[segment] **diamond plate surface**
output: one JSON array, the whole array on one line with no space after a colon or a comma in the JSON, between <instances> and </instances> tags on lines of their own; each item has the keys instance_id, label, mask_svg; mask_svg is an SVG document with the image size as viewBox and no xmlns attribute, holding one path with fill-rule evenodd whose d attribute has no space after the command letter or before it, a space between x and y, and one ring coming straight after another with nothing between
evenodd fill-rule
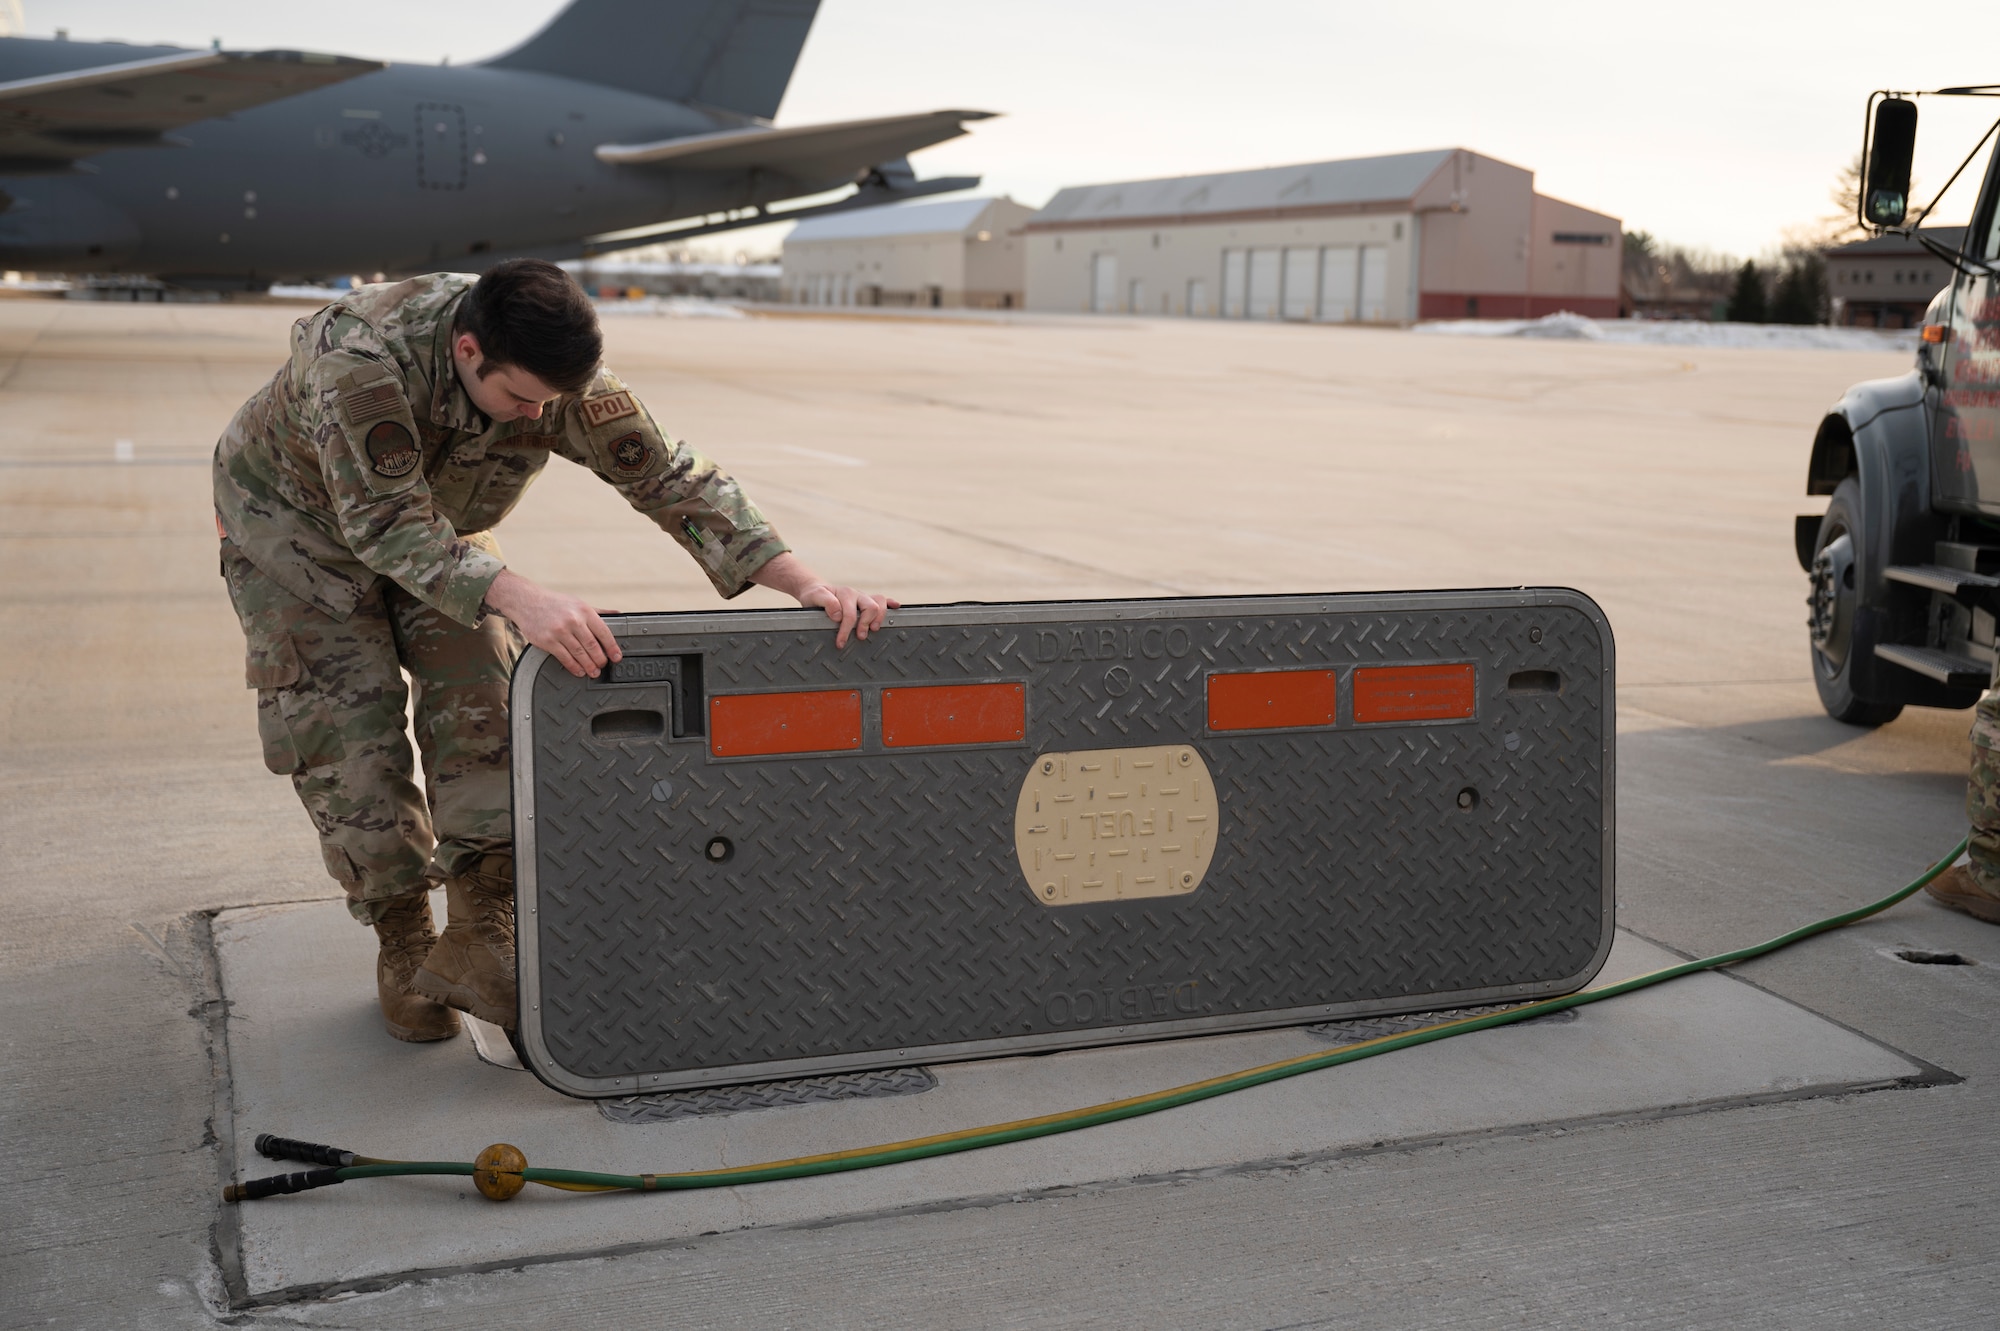
<instances>
[{"instance_id":1,"label":"diamond plate surface","mask_svg":"<svg viewBox=\"0 0 2000 1331\"><path fill-rule=\"evenodd\" d=\"M1453 1021L1489 1015L1506 1010L1511 1004L1492 1004L1472 1007L1380 1017L1363 1018L1312 1025L1305 1028L1308 1035L1332 1045L1343 1047L1385 1037L1394 1036ZM1578 1010L1571 1008L1532 1017L1514 1024L1520 1026L1566 1024L1579 1018Z\"/></svg>"},{"instance_id":2,"label":"diamond plate surface","mask_svg":"<svg viewBox=\"0 0 2000 1331\"><path fill-rule=\"evenodd\" d=\"M642 1124L845 1100L919 1094L934 1088L939 1082L927 1069L916 1067L777 1081L759 1084L606 1099L599 1102L602 1117L617 1123Z\"/></svg>"},{"instance_id":3,"label":"diamond plate surface","mask_svg":"<svg viewBox=\"0 0 2000 1331\"><path fill-rule=\"evenodd\" d=\"M611 707L667 706L666 691L585 683L532 654L515 686L517 798L530 1063L557 1088L590 1095L1027 1048L1056 1048L1184 1030L1302 1021L1366 1008L1406 1010L1577 988L1600 963L1609 941L1610 634L1595 606L1575 592L1464 593L946 608L900 615L894 627L842 653L808 615L654 616L618 623L626 653L698 653L707 694L855 686L864 696L864 747L837 755L718 760L699 736L614 742L592 735L590 717ZM1040 752L1192 743L1213 772L1221 820L1212 867L1192 896L1045 908L1033 899L1015 858L1011 817L1022 778ZM878 718L884 686L1016 680L1027 684L1027 733L1022 743L937 750L883 749ZM1311 667L1339 671L1339 714L1334 728L1214 733L1204 727L1208 672ZM1477 664L1477 713L1471 720L1358 726L1352 721L1352 666L1461 661ZM1562 692L1509 692L1510 673L1557 670ZM734 846L726 863L702 854L716 836Z\"/></svg>"}]
</instances>

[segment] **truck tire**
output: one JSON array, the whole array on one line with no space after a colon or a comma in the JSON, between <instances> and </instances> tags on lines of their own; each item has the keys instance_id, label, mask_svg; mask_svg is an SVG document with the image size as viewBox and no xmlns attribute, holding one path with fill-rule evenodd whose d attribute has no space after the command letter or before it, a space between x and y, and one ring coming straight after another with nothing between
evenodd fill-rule
<instances>
[{"instance_id":1,"label":"truck tire","mask_svg":"<svg viewBox=\"0 0 2000 1331\"><path fill-rule=\"evenodd\" d=\"M1838 722L1873 728L1893 720L1904 709L1902 703L1879 703L1858 698L1851 687L1855 651L1872 649L1872 643L1855 643L1861 571L1858 565L1865 549L1860 523L1860 492L1858 479L1851 475L1837 485L1818 530L1810 575L1809 626L1814 681L1825 712Z\"/></svg>"}]
</instances>

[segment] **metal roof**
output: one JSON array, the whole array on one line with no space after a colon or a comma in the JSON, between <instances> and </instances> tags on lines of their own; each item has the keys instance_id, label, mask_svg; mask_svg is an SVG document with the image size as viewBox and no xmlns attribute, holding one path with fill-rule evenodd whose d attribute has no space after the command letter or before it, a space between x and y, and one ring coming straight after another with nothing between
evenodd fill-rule
<instances>
[{"instance_id":1,"label":"metal roof","mask_svg":"<svg viewBox=\"0 0 2000 1331\"><path fill-rule=\"evenodd\" d=\"M938 202L890 205L808 219L798 223L786 238L786 242L867 239L909 235L966 232L994 200L991 196Z\"/></svg>"},{"instance_id":2,"label":"metal roof","mask_svg":"<svg viewBox=\"0 0 2000 1331\"><path fill-rule=\"evenodd\" d=\"M1826 257L1855 258L1930 254L1915 238L1892 234L1884 234L1831 248L1824 252ZM1953 251L1959 250L1966 230L1965 226L1920 227L1920 233Z\"/></svg>"},{"instance_id":3,"label":"metal roof","mask_svg":"<svg viewBox=\"0 0 2000 1331\"><path fill-rule=\"evenodd\" d=\"M1149 217L1185 216L1410 200L1457 149L1437 150L1160 179L1120 182L1063 188L1029 221L1031 226Z\"/></svg>"}]
</instances>

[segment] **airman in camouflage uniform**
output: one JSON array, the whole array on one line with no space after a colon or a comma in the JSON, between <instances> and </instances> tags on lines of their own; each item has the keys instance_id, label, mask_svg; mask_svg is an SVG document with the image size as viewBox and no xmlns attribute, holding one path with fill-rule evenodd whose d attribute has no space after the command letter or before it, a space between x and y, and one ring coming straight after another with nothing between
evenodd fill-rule
<instances>
[{"instance_id":1,"label":"airman in camouflage uniform","mask_svg":"<svg viewBox=\"0 0 2000 1331\"><path fill-rule=\"evenodd\" d=\"M458 1026L449 1006L514 1025L511 826L506 686L525 633L580 674L619 656L610 634L590 609L509 574L490 528L515 506L552 453L592 470L695 557L721 596L734 597L757 580L798 596L866 635L893 603L825 585L807 571L734 481L693 449L662 434L642 404L608 371L543 405L517 393L515 419L487 414L472 396L507 398L488 383L454 319L477 278L447 273L361 288L295 325L289 362L235 415L217 446L213 475L223 574L247 640L247 685L258 690L258 725L267 767L290 778L318 832L327 871L345 888L351 912L381 935L378 989L388 1030L402 1040L446 1039ZM572 619L596 626L573 654L498 615L501 578L571 606ZM447 885L448 928L438 941L425 895L434 880ZM405 732L412 690L424 785L418 788ZM576 293L588 321L587 366L597 357L595 319Z\"/></svg>"},{"instance_id":2,"label":"airman in camouflage uniform","mask_svg":"<svg viewBox=\"0 0 2000 1331\"><path fill-rule=\"evenodd\" d=\"M1941 903L1985 921L2000 924L2000 667L1996 667L1996 679L1975 707L1970 736L1971 756L1966 806L1971 828L1967 863L1953 867L1927 885L1927 891Z\"/></svg>"}]
</instances>

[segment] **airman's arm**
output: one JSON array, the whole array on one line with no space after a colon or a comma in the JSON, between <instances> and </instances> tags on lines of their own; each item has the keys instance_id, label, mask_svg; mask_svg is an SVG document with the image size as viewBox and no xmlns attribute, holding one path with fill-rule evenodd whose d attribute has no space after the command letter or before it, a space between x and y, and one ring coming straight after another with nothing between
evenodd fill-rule
<instances>
[{"instance_id":1,"label":"airman's arm","mask_svg":"<svg viewBox=\"0 0 2000 1331\"><path fill-rule=\"evenodd\" d=\"M554 451L594 471L617 490L634 509L647 516L697 560L721 597L731 598L750 588L759 570L790 548L731 477L692 447L665 437L640 401L610 373L604 371L586 394L558 405L561 429L553 443Z\"/></svg>"},{"instance_id":2,"label":"airman's arm","mask_svg":"<svg viewBox=\"0 0 2000 1331\"><path fill-rule=\"evenodd\" d=\"M836 645L844 647L851 633L866 638L899 602L827 582L800 561L732 478L690 446L665 437L640 401L609 372L603 372L587 394L562 406L564 428L555 450L590 468L620 491L634 508L650 517L702 564L719 594L730 599L756 583L791 595L804 606L822 608L837 627Z\"/></svg>"},{"instance_id":3,"label":"airman's arm","mask_svg":"<svg viewBox=\"0 0 2000 1331\"><path fill-rule=\"evenodd\" d=\"M497 556L460 537L434 507L423 472L420 439L403 378L390 363L345 347L322 353L311 366L303 423L312 438L342 537L362 563L464 625L478 624L486 591L505 566Z\"/></svg>"}]
</instances>

